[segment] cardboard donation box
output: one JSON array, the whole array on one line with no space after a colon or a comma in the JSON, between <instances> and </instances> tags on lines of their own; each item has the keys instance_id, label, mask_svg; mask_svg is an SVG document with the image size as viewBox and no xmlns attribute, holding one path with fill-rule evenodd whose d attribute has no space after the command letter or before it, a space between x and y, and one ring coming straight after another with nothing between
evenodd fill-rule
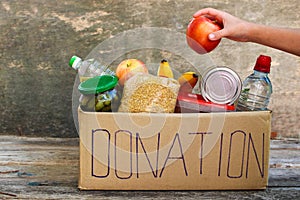
<instances>
[{"instance_id":1,"label":"cardboard donation box","mask_svg":"<svg viewBox=\"0 0 300 200\"><path fill-rule=\"evenodd\" d=\"M175 113L169 114L159 113L123 113L85 112L78 109L80 140L80 167L79 188L83 190L230 190L263 189L267 187L268 179L269 151L271 119L271 112L267 111L255 112L194 113Z\"/></svg>"}]
</instances>

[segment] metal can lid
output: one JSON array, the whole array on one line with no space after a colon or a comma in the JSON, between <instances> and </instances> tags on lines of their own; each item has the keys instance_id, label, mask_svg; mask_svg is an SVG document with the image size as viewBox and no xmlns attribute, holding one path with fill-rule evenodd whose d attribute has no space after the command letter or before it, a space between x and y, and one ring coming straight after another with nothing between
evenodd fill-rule
<instances>
[{"instance_id":1,"label":"metal can lid","mask_svg":"<svg viewBox=\"0 0 300 200\"><path fill-rule=\"evenodd\" d=\"M227 67L217 67L210 70L206 73L203 76L201 84L201 92L203 97L206 101L210 101L214 103L223 104L233 104L240 94L242 86L241 80L237 73L231 69Z\"/></svg>"}]
</instances>

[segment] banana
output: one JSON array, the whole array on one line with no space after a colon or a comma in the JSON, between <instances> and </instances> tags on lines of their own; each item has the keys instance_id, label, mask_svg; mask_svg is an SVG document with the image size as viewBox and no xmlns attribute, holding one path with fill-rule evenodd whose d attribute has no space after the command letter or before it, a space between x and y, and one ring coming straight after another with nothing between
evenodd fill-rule
<instances>
[{"instance_id":1,"label":"banana","mask_svg":"<svg viewBox=\"0 0 300 200\"><path fill-rule=\"evenodd\" d=\"M185 92L192 92L193 88L194 88L198 81L198 77L200 77L194 72L186 72L182 74L178 79L179 84L181 85L180 90L180 91Z\"/></svg>"},{"instance_id":2,"label":"banana","mask_svg":"<svg viewBox=\"0 0 300 200\"><path fill-rule=\"evenodd\" d=\"M174 78L172 70L167 60L163 59L161 62L157 72L157 76L170 78Z\"/></svg>"}]
</instances>

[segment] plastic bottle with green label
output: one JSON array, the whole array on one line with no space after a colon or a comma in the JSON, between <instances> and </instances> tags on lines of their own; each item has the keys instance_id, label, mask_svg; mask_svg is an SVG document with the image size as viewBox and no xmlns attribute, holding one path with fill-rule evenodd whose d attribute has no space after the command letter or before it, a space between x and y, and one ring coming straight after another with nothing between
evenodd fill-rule
<instances>
[{"instance_id":1,"label":"plastic bottle with green label","mask_svg":"<svg viewBox=\"0 0 300 200\"><path fill-rule=\"evenodd\" d=\"M108 68L107 66L103 65L98 61L95 59L91 59L83 60L79 57L74 55L70 60L69 64L73 69L78 70L78 74L79 76L80 82L82 82L88 79L93 77L102 75L106 74L110 75L114 75L114 72L109 69Z\"/></svg>"}]
</instances>

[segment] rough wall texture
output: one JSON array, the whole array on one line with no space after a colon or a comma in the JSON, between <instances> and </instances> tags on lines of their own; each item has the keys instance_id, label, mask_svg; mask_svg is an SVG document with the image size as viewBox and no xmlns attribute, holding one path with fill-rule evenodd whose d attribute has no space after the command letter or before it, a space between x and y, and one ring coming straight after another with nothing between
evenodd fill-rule
<instances>
[{"instance_id":1,"label":"rough wall texture","mask_svg":"<svg viewBox=\"0 0 300 200\"><path fill-rule=\"evenodd\" d=\"M124 31L139 27L165 27L184 33L190 18L197 10L206 7L212 7L229 12L241 18L251 21L269 25L296 27L300 28L300 4L298 0L283 1L279 0L240 0L176 0L172 1L164 0L152 0L148 1L134 0L121 1L117 0L67 0L63 1L55 0L0 0L0 119L0 134L15 134L66 137L76 137L77 133L74 125L72 111L72 90L76 73L68 67L69 58L74 54L84 57L96 46L104 40ZM224 39L216 50L210 53L211 59L219 65L229 66L238 72L243 80L251 72L256 58L260 54L271 55L273 62L270 76L274 89L270 107L273 111L272 130L286 137L299 137L300 133L300 103L300 78L300 58L283 52L252 43L238 43Z\"/></svg>"}]
</instances>

